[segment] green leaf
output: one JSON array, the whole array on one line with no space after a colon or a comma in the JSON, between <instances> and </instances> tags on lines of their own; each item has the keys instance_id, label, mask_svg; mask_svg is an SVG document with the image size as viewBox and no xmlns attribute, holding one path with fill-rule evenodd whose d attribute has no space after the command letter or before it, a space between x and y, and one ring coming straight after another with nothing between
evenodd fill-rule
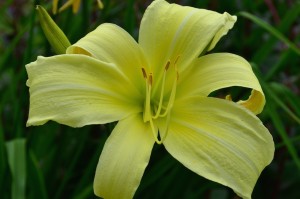
<instances>
[{"instance_id":1,"label":"green leaf","mask_svg":"<svg viewBox=\"0 0 300 199\"><path fill-rule=\"evenodd\" d=\"M288 39L280 32L275 28L273 27L269 24L257 17L247 12L239 12L238 15L242 16L250 20L267 31L272 35L278 39L283 42L289 47L296 53L299 55L300 55L300 49L292 42Z\"/></svg>"},{"instance_id":2,"label":"green leaf","mask_svg":"<svg viewBox=\"0 0 300 199\"><path fill-rule=\"evenodd\" d=\"M287 110L286 111L294 120L300 124L300 96L299 96L295 93L294 93L288 88L285 85L274 82L273 82L268 85L273 94L274 93L275 94L274 98L278 98L273 100L275 100L275 102L279 101L278 104L279 106L283 106L283 110ZM293 110L294 112L291 111Z\"/></svg>"},{"instance_id":3,"label":"green leaf","mask_svg":"<svg viewBox=\"0 0 300 199\"><path fill-rule=\"evenodd\" d=\"M5 149L4 132L2 123L2 119L0 115L0 183L1 185L4 184L5 178L6 164ZM0 194L3 190L3 186L0 186ZM1 103L0 106L1 108Z\"/></svg>"},{"instance_id":4,"label":"green leaf","mask_svg":"<svg viewBox=\"0 0 300 199\"><path fill-rule=\"evenodd\" d=\"M286 51L282 53L274 65L272 66L271 67L267 74L265 76L265 80L269 80L284 67L288 66L287 65L286 62L287 64L288 59L290 59L292 53L290 52L292 51Z\"/></svg>"},{"instance_id":5,"label":"green leaf","mask_svg":"<svg viewBox=\"0 0 300 199\"><path fill-rule=\"evenodd\" d=\"M295 21L298 19L300 12L300 3L298 2L290 8L288 12L285 12L285 14L282 18L279 24L276 28L282 33L286 35L288 34L288 30L290 30L291 29L293 24L297 22ZM262 44L259 49L258 48L253 56L253 60L251 61L258 63L259 65L262 61L262 60L267 58L274 49L277 41L278 40L274 37L270 37L267 41ZM255 30L253 34L258 33ZM251 3L252 4L253 4L252 0ZM256 10L252 11L255 12L255 11Z\"/></svg>"},{"instance_id":6,"label":"green leaf","mask_svg":"<svg viewBox=\"0 0 300 199\"><path fill-rule=\"evenodd\" d=\"M294 162L299 170L300 170L300 160L297 154L297 150L293 144L292 143L290 138L285 129L285 127L282 121L283 121L274 107L274 103L273 105L270 101L266 106L266 109L276 129L284 143Z\"/></svg>"},{"instance_id":7,"label":"green leaf","mask_svg":"<svg viewBox=\"0 0 300 199\"><path fill-rule=\"evenodd\" d=\"M265 90L269 97L270 98L272 99L274 103L275 103L280 107L294 120L300 125L300 118L290 110L290 109L277 95L273 90L272 88L271 90L271 87L264 85Z\"/></svg>"},{"instance_id":8,"label":"green leaf","mask_svg":"<svg viewBox=\"0 0 300 199\"><path fill-rule=\"evenodd\" d=\"M76 199L86 199L91 197L92 194L93 196L93 184L91 184L86 187L80 190L80 192L73 198Z\"/></svg>"},{"instance_id":9,"label":"green leaf","mask_svg":"<svg viewBox=\"0 0 300 199\"><path fill-rule=\"evenodd\" d=\"M29 150L29 155L28 170L30 178L28 180L28 186L31 186L31 190L32 194L34 197L32 198L44 199L48 199L47 190L46 191L46 186L43 174L40 167L37 159L33 151Z\"/></svg>"},{"instance_id":10,"label":"green leaf","mask_svg":"<svg viewBox=\"0 0 300 199\"><path fill-rule=\"evenodd\" d=\"M11 172L12 178L12 199L25 199L26 176L26 140L21 138L17 139L15 139L11 141L7 142L6 146L7 148L8 161Z\"/></svg>"},{"instance_id":11,"label":"green leaf","mask_svg":"<svg viewBox=\"0 0 300 199\"><path fill-rule=\"evenodd\" d=\"M18 44L26 32L27 31L28 31L29 26L25 26L22 30L18 32L14 38L8 46L6 46L6 49L2 55L1 53L0 60L0 72L5 66L9 65L9 62L11 62L12 55L14 51L18 45Z\"/></svg>"}]
</instances>

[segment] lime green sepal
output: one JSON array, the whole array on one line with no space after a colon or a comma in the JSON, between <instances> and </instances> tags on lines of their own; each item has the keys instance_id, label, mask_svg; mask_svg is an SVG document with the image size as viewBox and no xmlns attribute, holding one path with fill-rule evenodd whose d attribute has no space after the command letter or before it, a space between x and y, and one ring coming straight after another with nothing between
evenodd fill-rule
<instances>
[{"instance_id":1,"label":"lime green sepal","mask_svg":"<svg viewBox=\"0 0 300 199\"><path fill-rule=\"evenodd\" d=\"M42 6L38 5L37 4L36 8L38 12L39 17L41 26L46 37L50 44L54 50L56 54L65 54L66 50L71 44L66 36L63 32L52 19L47 12Z\"/></svg>"}]
</instances>

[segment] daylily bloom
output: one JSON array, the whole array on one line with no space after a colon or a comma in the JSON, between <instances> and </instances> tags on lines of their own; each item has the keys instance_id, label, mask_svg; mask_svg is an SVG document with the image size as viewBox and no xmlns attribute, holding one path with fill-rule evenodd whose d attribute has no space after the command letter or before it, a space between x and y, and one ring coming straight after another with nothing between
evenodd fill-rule
<instances>
[{"instance_id":1,"label":"daylily bloom","mask_svg":"<svg viewBox=\"0 0 300 199\"><path fill-rule=\"evenodd\" d=\"M237 18L226 13L222 14L207 10L171 4L163 0L156 0L145 11L140 27L138 43L123 29L113 24L103 24L67 49L66 54L49 57L38 57L37 61L30 63L26 67L29 78L27 84L30 88L30 107L27 125L41 125L50 120L74 127L79 127L91 124L103 124L115 121L119 121L106 142L97 166L94 183L94 194L107 199L125 199L132 198L140 182L149 160L154 143L162 144L171 155L189 169L206 178L232 188L236 194L244 198L250 198L256 182L261 172L272 161L274 150L273 138L256 115L262 111L265 103L265 98L261 87L248 62L240 56L228 53L207 54L216 44L234 25ZM253 90L248 100L235 103L231 100L209 97L213 91L232 86L244 87Z\"/></svg>"},{"instance_id":2,"label":"daylily bloom","mask_svg":"<svg viewBox=\"0 0 300 199\"><path fill-rule=\"evenodd\" d=\"M81 0L69 0L59 9L59 13L60 12L71 6L72 6L72 9L73 13L77 13L79 11L79 7L81 2ZM53 0L53 5L52 10L53 14L56 14L58 9L58 1L60 0ZM103 4L101 0L97 0L98 5L99 9L103 9Z\"/></svg>"}]
</instances>

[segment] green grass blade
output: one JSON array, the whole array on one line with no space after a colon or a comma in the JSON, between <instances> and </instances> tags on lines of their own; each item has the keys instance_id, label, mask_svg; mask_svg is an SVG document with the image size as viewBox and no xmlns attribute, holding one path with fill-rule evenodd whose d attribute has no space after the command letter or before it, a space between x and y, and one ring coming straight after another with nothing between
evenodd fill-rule
<instances>
[{"instance_id":1,"label":"green grass blade","mask_svg":"<svg viewBox=\"0 0 300 199\"><path fill-rule=\"evenodd\" d=\"M29 152L28 172L29 172L30 179L28 179L28 186L32 187L31 188L32 194L34 197L32 198L47 199L48 199L48 197L45 183L43 175L41 171L41 168L39 168L39 164L35 155L33 151L31 149Z\"/></svg>"},{"instance_id":2,"label":"green grass blade","mask_svg":"<svg viewBox=\"0 0 300 199\"><path fill-rule=\"evenodd\" d=\"M88 191L81 191L84 190L88 190L91 182L93 182L94 176L96 169L97 164L99 160L100 155L103 148L106 140L107 138L106 136L102 136L99 140L97 144L99 146L97 150L89 160L89 161L86 166L85 169L84 175L81 178L80 183L79 181L75 189L73 197L76 198L80 196L82 196L83 199L85 194L88 194ZM92 190L91 191L93 194L93 186L91 185ZM91 177L92 175L92 179Z\"/></svg>"},{"instance_id":3,"label":"green grass blade","mask_svg":"<svg viewBox=\"0 0 300 199\"><path fill-rule=\"evenodd\" d=\"M90 185L80 190L80 192L73 198L76 199L86 199L92 197L90 196L94 194L93 191L93 184L90 184Z\"/></svg>"},{"instance_id":4,"label":"green grass blade","mask_svg":"<svg viewBox=\"0 0 300 199\"><path fill-rule=\"evenodd\" d=\"M275 96L265 81L263 80L262 75L258 69L257 65L253 63L251 63L252 66L254 71L258 78L265 93L267 102L265 108L266 111L274 126L282 140L293 160L298 169L300 170L300 160L298 156L296 147L293 145L291 139L287 133L285 129L285 127L282 121L283 121L277 111L275 105L277 105L281 108L285 107L284 108L284 112L285 111L289 114L291 114L291 112L286 106L278 97L273 97Z\"/></svg>"},{"instance_id":5,"label":"green grass blade","mask_svg":"<svg viewBox=\"0 0 300 199\"><path fill-rule=\"evenodd\" d=\"M270 86L265 82L262 76L262 75L258 69L258 67L256 64L252 63L251 62L252 68L253 66L254 71L257 76L262 87L264 92L265 92L267 99L267 103L272 102L276 104L281 108L293 119L299 124L300 124L300 117L299 117L294 113L290 110L290 109L280 98L275 91L276 88L278 90L279 85L276 86L275 84L270 84ZM300 108L297 106L298 105L294 103L292 104L295 109L295 110L300 112ZM281 87L280 90L284 90L286 96L287 93L288 94L290 94L288 89L285 90ZM294 98L289 96L289 100L291 101L291 98ZM272 101L271 100L272 98Z\"/></svg>"},{"instance_id":6,"label":"green grass blade","mask_svg":"<svg viewBox=\"0 0 300 199\"><path fill-rule=\"evenodd\" d=\"M284 43L289 47L296 53L299 55L300 55L300 49L292 42L288 39L280 32L276 29L264 21L257 17L247 12L239 12L238 15L242 16L250 20L267 31L272 35Z\"/></svg>"},{"instance_id":7,"label":"green grass blade","mask_svg":"<svg viewBox=\"0 0 300 199\"><path fill-rule=\"evenodd\" d=\"M75 151L69 166L68 169L67 169L63 179L60 184L59 188L58 188L56 193L54 197L54 199L58 199L62 198L62 194L64 193L64 190L67 185L68 182L71 178L74 173L74 169L77 167L75 167L78 162L80 158L80 154L81 154L84 148L85 144L86 143L82 140L86 140L88 134L86 133L81 133L81 137L82 143L81 141L77 148L77 151Z\"/></svg>"},{"instance_id":8,"label":"green grass blade","mask_svg":"<svg viewBox=\"0 0 300 199\"><path fill-rule=\"evenodd\" d=\"M283 99L287 105L285 105L286 109L287 109L291 112L291 110L296 113L292 113L297 119L296 121L300 121L300 96L299 96L295 93L294 93L288 88L285 85L274 82L273 82L269 84L269 88L273 91L272 92L276 93L277 98L284 104Z\"/></svg>"},{"instance_id":9,"label":"green grass blade","mask_svg":"<svg viewBox=\"0 0 300 199\"><path fill-rule=\"evenodd\" d=\"M2 119L0 115L0 184L3 185L4 185L5 179L6 164L5 149L4 132L2 123ZM0 186L0 193L4 192L3 191L3 186ZM1 103L0 105L1 106ZM0 109L1 111L1 108Z\"/></svg>"},{"instance_id":10,"label":"green grass blade","mask_svg":"<svg viewBox=\"0 0 300 199\"><path fill-rule=\"evenodd\" d=\"M144 179L147 179L145 180L143 180L139 188L138 187L138 192L142 192L146 189L152 185L168 172L170 169L174 167L174 162L169 155L162 157L152 168L151 168L149 173L147 172L146 171Z\"/></svg>"},{"instance_id":11,"label":"green grass blade","mask_svg":"<svg viewBox=\"0 0 300 199\"><path fill-rule=\"evenodd\" d=\"M265 76L265 80L267 81L269 80L284 67L285 67L288 60L291 56L291 51L287 51L283 52L280 56L279 59L272 67L267 73Z\"/></svg>"},{"instance_id":12,"label":"green grass blade","mask_svg":"<svg viewBox=\"0 0 300 199\"><path fill-rule=\"evenodd\" d=\"M273 104L270 102L266 104L266 109L274 125L282 140L285 145L298 169L300 170L300 160L297 154L297 150L296 149L292 143L285 129L285 127L283 123L282 124L282 120L279 115L275 109Z\"/></svg>"},{"instance_id":13,"label":"green grass blade","mask_svg":"<svg viewBox=\"0 0 300 199\"><path fill-rule=\"evenodd\" d=\"M293 119L300 125L300 118L289 109L285 104L276 94L268 85L266 88L266 85L264 89L268 94L269 98L271 98L274 102L275 103L280 107Z\"/></svg>"},{"instance_id":14,"label":"green grass blade","mask_svg":"<svg viewBox=\"0 0 300 199\"><path fill-rule=\"evenodd\" d=\"M18 44L24 35L28 30L29 26L26 26L19 32L18 33L12 41L7 47L5 51L0 57L0 71L8 64L6 63L12 60L10 60L14 50L16 49Z\"/></svg>"},{"instance_id":15,"label":"green grass blade","mask_svg":"<svg viewBox=\"0 0 300 199\"><path fill-rule=\"evenodd\" d=\"M127 7L125 20L126 30L132 35L134 34L135 22L135 18L134 13L135 15L134 9L134 5L135 1L133 0L127 0L128 7L127 5Z\"/></svg>"},{"instance_id":16,"label":"green grass blade","mask_svg":"<svg viewBox=\"0 0 300 199\"><path fill-rule=\"evenodd\" d=\"M291 143L295 143L300 141L300 135L292 138L290 138ZM280 148L285 146L285 143L283 142L276 144L276 148Z\"/></svg>"},{"instance_id":17,"label":"green grass blade","mask_svg":"<svg viewBox=\"0 0 300 199\"><path fill-rule=\"evenodd\" d=\"M16 140L9 141L6 145L7 149L8 161L11 172L12 178L12 199L25 199L26 176L26 146L26 140L24 139L14 139Z\"/></svg>"},{"instance_id":18,"label":"green grass blade","mask_svg":"<svg viewBox=\"0 0 300 199\"><path fill-rule=\"evenodd\" d=\"M276 28L282 33L286 35L287 35L289 30L291 29L293 24L295 23L299 16L300 12L300 3L296 3L288 12L286 12L279 24ZM270 55L271 52L273 51L276 44L277 40L275 37L271 37L258 49L257 50L253 56L253 60L252 61L257 63L259 64ZM251 4L253 4L252 1Z\"/></svg>"}]
</instances>

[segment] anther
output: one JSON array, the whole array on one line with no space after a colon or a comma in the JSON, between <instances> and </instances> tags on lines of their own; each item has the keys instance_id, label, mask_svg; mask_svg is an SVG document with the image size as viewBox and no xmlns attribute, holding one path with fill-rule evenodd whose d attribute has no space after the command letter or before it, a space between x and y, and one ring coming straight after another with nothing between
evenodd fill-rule
<instances>
[{"instance_id":1,"label":"anther","mask_svg":"<svg viewBox=\"0 0 300 199\"><path fill-rule=\"evenodd\" d=\"M170 60L169 60L166 65L165 67L165 71L167 71L170 65Z\"/></svg>"},{"instance_id":2,"label":"anther","mask_svg":"<svg viewBox=\"0 0 300 199\"><path fill-rule=\"evenodd\" d=\"M152 72L151 74L150 72L148 81L150 86L152 86Z\"/></svg>"},{"instance_id":3,"label":"anther","mask_svg":"<svg viewBox=\"0 0 300 199\"><path fill-rule=\"evenodd\" d=\"M147 78L147 74L144 68L141 68L142 70L143 75L146 80Z\"/></svg>"}]
</instances>

